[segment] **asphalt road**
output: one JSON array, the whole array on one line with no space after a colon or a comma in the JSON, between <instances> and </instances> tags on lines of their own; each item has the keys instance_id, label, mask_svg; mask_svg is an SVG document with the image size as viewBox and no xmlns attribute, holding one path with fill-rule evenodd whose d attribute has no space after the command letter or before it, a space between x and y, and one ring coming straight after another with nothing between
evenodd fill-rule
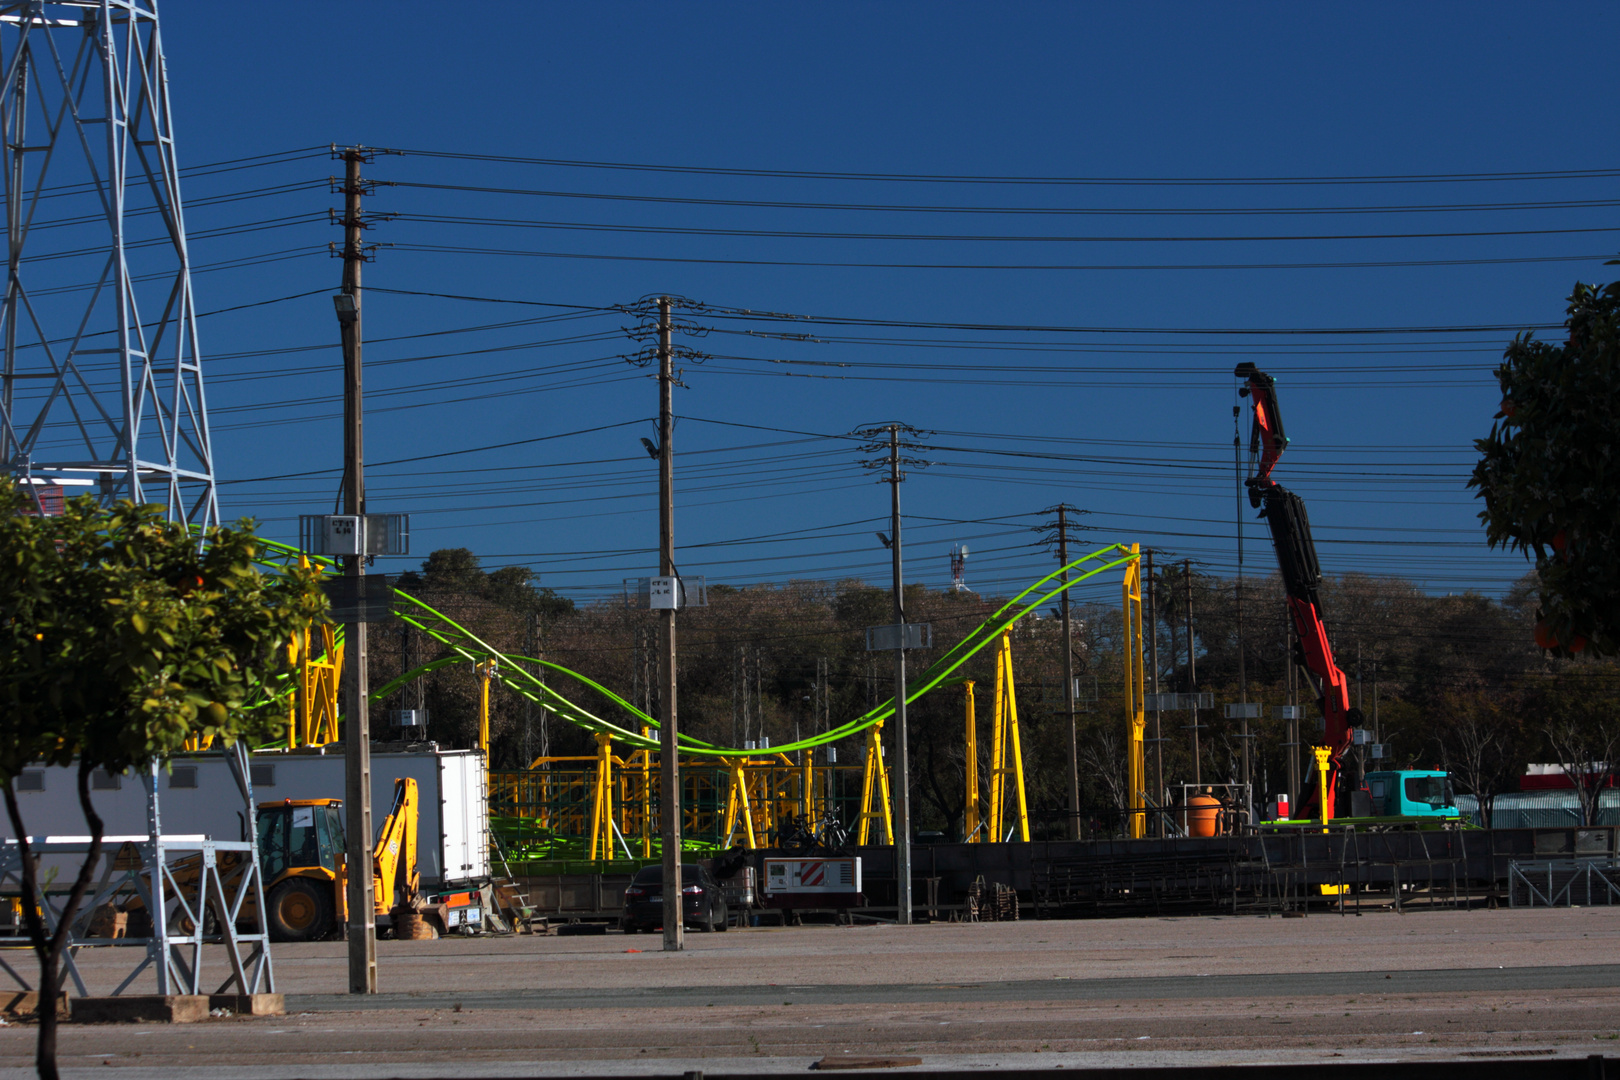
<instances>
[{"instance_id":1,"label":"asphalt road","mask_svg":"<svg viewBox=\"0 0 1620 1080\"><path fill-rule=\"evenodd\" d=\"M765 988L771 999L807 1005L953 1005L969 999L975 1002L1035 1002L1212 999L1301 998L1327 995L1501 993L1620 988L1620 963L1576 966L1330 972L1090 979L1057 978L963 983L920 983L821 985L664 986L433 992L375 995L292 995L287 998L288 1012L371 1012L393 1008L428 1009L639 1009L671 1006L746 1006L759 1004Z\"/></svg>"}]
</instances>

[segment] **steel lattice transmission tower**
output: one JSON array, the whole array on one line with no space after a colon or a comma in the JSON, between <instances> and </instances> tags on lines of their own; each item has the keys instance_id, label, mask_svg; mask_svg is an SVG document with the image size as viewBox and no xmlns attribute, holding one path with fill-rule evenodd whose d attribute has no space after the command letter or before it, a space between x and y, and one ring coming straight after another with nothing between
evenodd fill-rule
<instances>
[{"instance_id":1,"label":"steel lattice transmission tower","mask_svg":"<svg viewBox=\"0 0 1620 1080\"><path fill-rule=\"evenodd\" d=\"M169 95L159 30L158 0L0 0L0 125L7 240L6 286L0 318L4 365L0 394L0 469L36 482L75 478L91 482L102 498L166 503L171 519L213 526L219 517Z\"/></svg>"}]
</instances>

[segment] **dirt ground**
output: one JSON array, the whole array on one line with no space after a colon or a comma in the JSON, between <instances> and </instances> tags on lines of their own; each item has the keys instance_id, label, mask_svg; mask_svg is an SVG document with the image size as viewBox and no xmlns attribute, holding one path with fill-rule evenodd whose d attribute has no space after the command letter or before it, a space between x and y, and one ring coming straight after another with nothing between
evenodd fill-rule
<instances>
[{"instance_id":1,"label":"dirt ground","mask_svg":"<svg viewBox=\"0 0 1620 1080\"><path fill-rule=\"evenodd\" d=\"M276 987L289 997L287 1018L223 1018L195 1025L68 1025L62 1033L62 1064L73 1070L131 1069L130 1077L203 1075L239 1078L429 1076L502 1076L803 1070L821 1056L908 1054L942 1066L1163 1064L1408 1057L1620 1054L1620 908L1315 915L1305 919L1227 917L735 930L689 937L685 953L663 954L658 936L481 938L379 943L380 997L348 997L343 943L275 948ZM0 1029L0 1077L28 1075L34 1029L16 1023ZM92 992L105 992L134 959L133 950L98 949L81 957ZM225 979L222 957L205 957L207 989Z\"/></svg>"}]
</instances>

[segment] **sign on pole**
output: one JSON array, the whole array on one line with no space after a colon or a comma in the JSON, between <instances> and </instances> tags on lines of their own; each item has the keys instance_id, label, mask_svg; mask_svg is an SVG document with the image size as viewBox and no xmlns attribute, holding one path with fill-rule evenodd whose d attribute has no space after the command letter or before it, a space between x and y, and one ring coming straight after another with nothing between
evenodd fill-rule
<instances>
[{"instance_id":1,"label":"sign on pole","mask_svg":"<svg viewBox=\"0 0 1620 1080\"><path fill-rule=\"evenodd\" d=\"M867 651L889 651L922 649L931 648L931 624L897 624L867 628L867 639Z\"/></svg>"}]
</instances>

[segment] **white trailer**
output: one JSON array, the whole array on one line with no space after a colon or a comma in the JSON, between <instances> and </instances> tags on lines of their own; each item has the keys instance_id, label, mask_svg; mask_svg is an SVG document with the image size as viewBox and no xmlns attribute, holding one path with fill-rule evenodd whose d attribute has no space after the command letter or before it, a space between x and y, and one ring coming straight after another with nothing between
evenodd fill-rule
<instances>
[{"instance_id":1,"label":"white trailer","mask_svg":"<svg viewBox=\"0 0 1620 1080\"><path fill-rule=\"evenodd\" d=\"M424 889L435 889L489 877L488 805L484 760L477 751L447 751L425 742L422 750L374 752L371 758L373 824L379 830L392 805L395 779L409 776L418 782L420 808L418 861ZM225 841L246 840L242 799L225 757L217 752L177 756L158 775L162 832ZM344 761L341 743L317 751L258 751L250 756L254 799L259 804L281 800L340 799L344 798ZM88 830L76 797L76 767L27 768L16 780L19 808L30 836L40 840L87 836ZM92 800L109 836L144 836L148 833L146 787L139 775L98 773L92 776ZM0 839L14 839L8 815L0 814Z\"/></svg>"}]
</instances>

